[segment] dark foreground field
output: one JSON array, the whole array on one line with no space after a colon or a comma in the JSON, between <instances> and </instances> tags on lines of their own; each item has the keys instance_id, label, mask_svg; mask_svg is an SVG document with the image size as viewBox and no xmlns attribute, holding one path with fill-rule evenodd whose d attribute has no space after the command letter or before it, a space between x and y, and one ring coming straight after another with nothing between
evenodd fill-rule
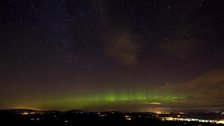
<instances>
[{"instance_id":1,"label":"dark foreground field","mask_svg":"<svg viewBox=\"0 0 224 126\"><path fill-rule=\"evenodd\" d=\"M126 126L218 126L222 124L207 123L193 122L167 121L161 121L155 114L149 113L133 113L111 112L87 112L75 111L59 112L55 111L47 112L35 112L27 111L29 112L14 111L5 110L0 112L0 125L3 126L89 126L87 125L95 126L99 125L104 126L119 126L117 125Z\"/></svg>"}]
</instances>

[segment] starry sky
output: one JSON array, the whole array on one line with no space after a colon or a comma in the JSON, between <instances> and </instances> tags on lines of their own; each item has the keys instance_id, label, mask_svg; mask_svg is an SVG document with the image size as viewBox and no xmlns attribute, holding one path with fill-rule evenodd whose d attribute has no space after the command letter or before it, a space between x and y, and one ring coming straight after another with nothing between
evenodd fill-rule
<instances>
[{"instance_id":1,"label":"starry sky","mask_svg":"<svg viewBox=\"0 0 224 126\"><path fill-rule=\"evenodd\" d=\"M77 109L95 111L117 110L122 111L170 111L174 110L224 108L224 35L224 9L222 0L0 0L0 108L30 108L44 110L60 110Z\"/></svg>"}]
</instances>

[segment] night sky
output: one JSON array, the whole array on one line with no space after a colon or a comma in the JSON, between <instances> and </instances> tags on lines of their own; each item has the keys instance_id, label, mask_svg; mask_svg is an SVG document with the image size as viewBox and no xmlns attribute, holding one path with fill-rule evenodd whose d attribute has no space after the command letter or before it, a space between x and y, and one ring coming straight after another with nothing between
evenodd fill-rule
<instances>
[{"instance_id":1,"label":"night sky","mask_svg":"<svg viewBox=\"0 0 224 126\"><path fill-rule=\"evenodd\" d=\"M28 108L44 110L62 110L75 109L95 111L117 110L122 111L171 111L177 109L183 110L188 109L203 109L224 108L224 13L223 0L0 0L0 108Z\"/></svg>"}]
</instances>

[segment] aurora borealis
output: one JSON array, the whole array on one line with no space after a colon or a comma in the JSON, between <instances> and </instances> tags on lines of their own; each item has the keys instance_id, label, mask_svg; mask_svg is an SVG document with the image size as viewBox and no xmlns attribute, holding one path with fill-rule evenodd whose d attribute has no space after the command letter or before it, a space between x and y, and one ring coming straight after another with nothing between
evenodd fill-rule
<instances>
[{"instance_id":1,"label":"aurora borealis","mask_svg":"<svg viewBox=\"0 0 224 126\"><path fill-rule=\"evenodd\" d=\"M224 38L224 22L222 0L125 0L23 0L0 0L0 109L11 108L29 108L41 110L66 110L73 109L95 111L105 111L109 110L126 111L170 111L192 109L198 108L203 109L224 109L224 103L223 99L224 95L224 46L223 42Z\"/></svg>"},{"instance_id":2,"label":"aurora borealis","mask_svg":"<svg viewBox=\"0 0 224 126\"><path fill-rule=\"evenodd\" d=\"M61 110L65 110L69 108L74 108L78 109L91 110L92 107L103 107L101 110L114 110L114 107L117 106L122 107L118 109L128 111L128 109L124 107L121 106L127 106L129 107L134 105L135 106L142 106L140 107L146 106L144 107L151 106L155 106L165 104L171 104L175 102L176 100L184 98L182 97L184 96L170 95L172 94L167 95L163 94L164 95L146 92L141 92L135 93L137 92L124 93L116 92L118 93L113 92L109 93L108 91L104 93L99 94L99 93L89 95L79 96L75 95L64 97L60 97L48 99L43 99L39 101L33 101L30 104L28 100L27 105L23 104L26 106L19 106L23 108L27 106L34 104L38 107L49 109L49 107L55 107L55 105L60 105L57 109ZM97 109L100 110L99 108Z\"/></svg>"}]
</instances>

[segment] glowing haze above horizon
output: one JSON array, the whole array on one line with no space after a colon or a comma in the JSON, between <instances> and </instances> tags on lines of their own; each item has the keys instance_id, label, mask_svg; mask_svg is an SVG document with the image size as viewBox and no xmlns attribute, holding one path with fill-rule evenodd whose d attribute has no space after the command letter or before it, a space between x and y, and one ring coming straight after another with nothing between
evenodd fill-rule
<instances>
[{"instance_id":1,"label":"glowing haze above horizon","mask_svg":"<svg viewBox=\"0 0 224 126\"><path fill-rule=\"evenodd\" d=\"M0 82L0 108L4 109L11 108L29 108L43 110L65 110L74 109L94 111L105 111L109 110L126 111L167 111L197 109L223 109L224 105L223 96L224 98L224 35L224 22L222 1L202 0L171 0L173 1L156 0L45 0L40 1L34 0L18 1L20 0L1 0L0 3Z\"/></svg>"}]
</instances>

